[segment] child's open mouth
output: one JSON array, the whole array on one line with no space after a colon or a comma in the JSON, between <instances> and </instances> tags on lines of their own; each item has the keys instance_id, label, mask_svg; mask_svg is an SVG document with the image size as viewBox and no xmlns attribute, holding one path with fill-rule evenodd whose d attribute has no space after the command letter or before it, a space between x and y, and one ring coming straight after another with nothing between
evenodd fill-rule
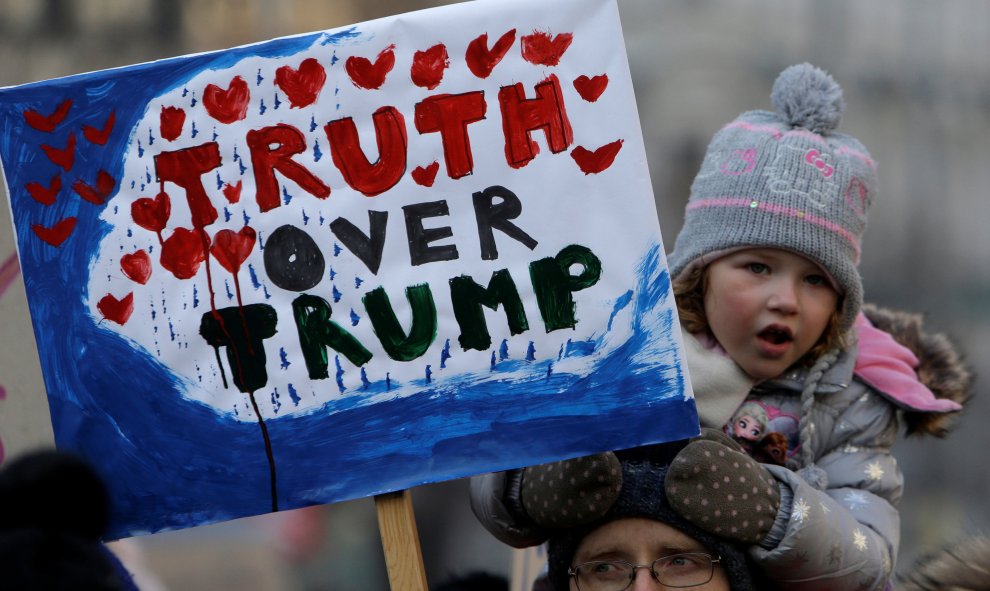
<instances>
[{"instance_id":1,"label":"child's open mouth","mask_svg":"<svg viewBox=\"0 0 990 591\"><path fill-rule=\"evenodd\" d=\"M779 326L769 326L756 335L761 339L775 345L780 345L788 343L793 340L793 336L788 328Z\"/></svg>"}]
</instances>

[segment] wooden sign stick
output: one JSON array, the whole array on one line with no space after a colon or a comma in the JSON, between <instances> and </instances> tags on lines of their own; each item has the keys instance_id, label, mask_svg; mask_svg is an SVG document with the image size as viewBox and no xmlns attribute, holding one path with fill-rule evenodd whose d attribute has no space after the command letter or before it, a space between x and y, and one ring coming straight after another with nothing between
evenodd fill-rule
<instances>
[{"instance_id":1,"label":"wooden sign stick","mask_svg":"<svg viewBox=\"0 0 990 591\"><path fill-rule=\"evenodd\" d=\"M428 591L424 565L414 515L411 495L408 489L374 496L391 591Z\"/></svg>"}]
</instances>

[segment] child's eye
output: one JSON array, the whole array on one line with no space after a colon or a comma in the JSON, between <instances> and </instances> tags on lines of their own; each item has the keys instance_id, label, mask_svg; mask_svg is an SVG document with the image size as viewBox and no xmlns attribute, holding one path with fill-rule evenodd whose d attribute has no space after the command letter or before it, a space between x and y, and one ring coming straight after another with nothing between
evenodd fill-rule
<instances>
[{"instance_id":1,"label":"child's eye","mask_svg":"<svg viewBox=\"0 0 990 591\"><path fill-rule=\"evenodd\" d=\"M805 280L810 284L817 286L821 285L825 285L828 283L825 277L821 275L808 275Z\"/></svg>"},{"instance_id":2,"label":"child's eye","mask_svg":"<svg viewBox=\"0 0 990 591\"><path fill-rule=\"evenodd\" d=\"M755 262L749 262L746 266L750 271L757 274L761 274L769 272L769 267L765 263Z\"/></svg>"}]
</instances>

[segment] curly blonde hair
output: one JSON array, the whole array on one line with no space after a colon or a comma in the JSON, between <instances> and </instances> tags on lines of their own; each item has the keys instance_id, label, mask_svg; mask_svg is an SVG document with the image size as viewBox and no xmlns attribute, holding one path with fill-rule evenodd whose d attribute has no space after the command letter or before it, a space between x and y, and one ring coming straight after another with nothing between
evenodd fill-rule
<instances>
[{"instance_id":1,"label":"curly blonde hair","mask_svg":"<svg viewBox=\"0 0 990 591\"><path fill-rule=\"evenodd\" d=\"M707 279L708 267L699 265L680 275L671 283L681 324L685 331L693 334L704 333L712 335L704 307L704 299L707 288ZM842 298L839 302L819 340L796 364L809 368L822 354L835 349L844 349L847 345L847 340L842 328Z\"/></svg>"}]
</instances>

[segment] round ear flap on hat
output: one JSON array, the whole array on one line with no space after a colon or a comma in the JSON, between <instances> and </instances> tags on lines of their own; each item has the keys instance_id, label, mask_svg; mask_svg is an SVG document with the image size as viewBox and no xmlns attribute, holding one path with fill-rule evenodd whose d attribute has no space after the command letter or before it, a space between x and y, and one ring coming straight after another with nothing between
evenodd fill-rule
<instances>
[{"instance_id":1,"label":"round ear flap on hat","mask_svg":"<svg viewBox=\"0 0 990 591\"><path fill-rule=\"evenodd\" d=\"M672 509L696 526L715 535L749 544L759 543L769 534L780 506L779 486L768 470L744 453L715 441L701 440L693 441L682 450L671 465L665 481L665 492Z\"/></svg>"},{"instance_id":2,"label":"round ear flap on hat","mask_svg":"<svg viewBox=\"0 0 990 591\"><path fill-rule=\"evenodd\" d=\"M531 519L539 526L549 528L570 528L590 523L601 517L612 507L619 495L622 485L622 468L614 452L606 452L598 454L524 468L520 495L523 508Z\"/></svg>"}]
</instances>

